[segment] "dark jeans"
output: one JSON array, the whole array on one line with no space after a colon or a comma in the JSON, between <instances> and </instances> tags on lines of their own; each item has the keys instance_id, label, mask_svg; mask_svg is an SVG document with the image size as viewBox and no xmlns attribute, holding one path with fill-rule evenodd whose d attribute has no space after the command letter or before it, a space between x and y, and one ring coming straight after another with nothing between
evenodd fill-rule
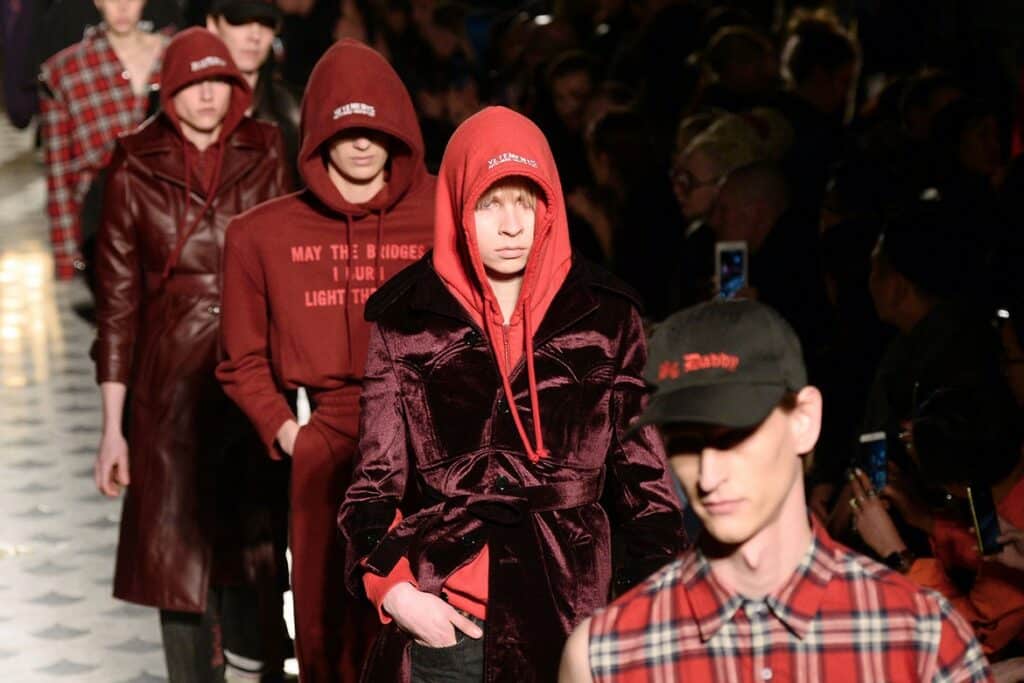
<instances>
[{"instance_id":1,"label":"dark jeans","mask_svg":"<svg viewBox=\"0 0 1024 683\"><path fill-rule=\"evenodd\" d=\"M160 616L162 637L168 671L169 683L223 683L225 672L225 650L250 660L262 660L259 617L254 590L242 587L211 588L208 598L206 613L200 614L160 610Z\"/></svg>"},{"instance_id":2,"label":"dark jeans","mask_svg":"<svg viewBox=\"0 0 1024 683\"><path fill-rule=\"evenodd\" d=\"M476 639L469 637L456 629L457 641L455 645L441 648L432 648L413 642L411 646L411 683L479 683L483 680L484 664L484 637ZM485 628L483 622L470 616L474 622Z\"/></svg>"}]
</instances>

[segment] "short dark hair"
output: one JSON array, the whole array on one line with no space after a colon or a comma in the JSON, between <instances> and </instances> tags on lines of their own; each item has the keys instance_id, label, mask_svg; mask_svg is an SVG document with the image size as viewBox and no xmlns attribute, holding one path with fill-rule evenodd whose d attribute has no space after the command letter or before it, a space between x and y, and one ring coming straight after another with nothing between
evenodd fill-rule
<instances>
[{"instance_id":1,"label":"short dark hair","mask_svg":"<svg viewBox=\"0 0 1024 683\"><path fill-rule=\"evenodd\" d=\"M547 68L545 73L546 81L549 87L553 86L554 82L570 74L581 72L588 74L592 81L596 81L597 63L591 56L580 50L572 50L562 53L553 59Z\"/></svg>"},{"instance_id":2,"label":"short dark hair","mask_svg":"<svg viewBox=\"0 0 1024 683\"><path fill-rule=\"evenodd\" d=\"M706 53L707 64L714 73L720 75L732 64L747 64L763 59L769 51L768 41L765 36L752 28L744 26L729 26L719 30L712 38Z\"/></svg>"},{"instance_id":3,"label":"short dark hair","mask_svg":"<svg viewBox=\"0 0 1024 683\"><path fill-rule=\"evenodd\" d=\"M1022 433L1019 410L1012 394L1002 378L992 377L974 383L940 389L931 394L922 404L912 422L913 439L922 475L927 479L939 483L957 483L993 486L1008 476L1019 462Z\"/></svg>"},{"instance_id":4,"label":"short dark hair","mask_svg":"<svg viewBox=\"0 0 1024 683\"><path fill-rule=\"evenodd\" d=\"M925 69L909 79L904 88L901 99L900 107L901 113L905 117L907 112L912 109L926 107L936 92L946 89L961 90L960 86L952 75L944 71L933 69Z\"/></svg>"},{"instance_id":5,"label":"short dark hair","mask_svg":"<svg viewBox=\"0 0 1024 683\"><path fill-rule=\"evenodd\" d=\"M891 215L885 223L878 244L878 256L884 265L903 276L923 294L938 299L950 299L960 290L969 265L966 261L960 221L960 212L941 200L930 201L919 200Z\"/></svg>"},{"instance_id":6,"label":"short dark hair","mask_svg":"<svg viewBox=\"0 0 1024 683\"><path fill-rule=\"evenodd\" d=\"M798 84L806 82L819 68L831 73L856 61L858 53L855 44L842 27L835 21L815 14L797 19L793 25L789 44L786 51L785 68L794 82Z\"/></svg>"}]
</instances>

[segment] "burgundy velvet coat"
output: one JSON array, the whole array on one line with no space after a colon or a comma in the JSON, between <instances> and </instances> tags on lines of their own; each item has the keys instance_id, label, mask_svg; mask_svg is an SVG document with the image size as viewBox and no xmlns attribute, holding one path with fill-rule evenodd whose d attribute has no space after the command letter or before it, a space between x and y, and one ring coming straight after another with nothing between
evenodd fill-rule
<instances>
[{"instance_id":1,"label":"burgundy velvet coat","mask_svg":"<svg viewBox=\"0 0 1024 683\"><path fill-rule=\"evenodd\" d=\"M103 221L97 243L97 337L92 350L98 382L119 382L129 386L128 434L130 479L123 508L113 594L119 599L173 611L204 612L210 580L235 581L273 571L266 516L272 501L253 498L253 492L273 498L273 472L264 465L263 446L241 411L225 396L213 373L220 354L220 263L226 225L233 216L287 191L287 170L279 131L273 125L245 118L226 140L221 174L213 203L189 238L174 270L164 282L160 276L177 240L185 212L185 166L181 138L165 115L159 115L119 142L105 190ZM192 180L188 216L196 216L207 198Z\"/></svg>"},{"instance_id":2,"label":"burgundy velvet coat","mask_svg":"<svg viewBox=\"0 0 1024 683\"><path fill-rule=\"evenodd\" d=\"M363 571L387 574L402 555L407 556L421 589L440 595L444 580L488 543L490 549L488 613L485 640L485 681L555 681L562 646L573 627L610 599L613 569L609 515L601 504L602 494L622 532L626 551L616 581L622 590L671 559L683 546L680 510L668 477L661 443L653 428L628 432L630 419L640 413L646 397L642 374L647 351L632 291L604 272L578 258L535 334L535 362L544 439L551 456L534 464L529 461L508 409L491 346L435 273L428 255L380 288L367 305L367 318L374 321L364 384L359 460L338 520L346 540L349 589L361 595ZM408 636L390 623L379 638L362 677L367 681L409 680ZM533 433L524 360L511 373L511 383L527 433ZM399 508L405 520L389 530Z\"/></svg>"}]
</instances>

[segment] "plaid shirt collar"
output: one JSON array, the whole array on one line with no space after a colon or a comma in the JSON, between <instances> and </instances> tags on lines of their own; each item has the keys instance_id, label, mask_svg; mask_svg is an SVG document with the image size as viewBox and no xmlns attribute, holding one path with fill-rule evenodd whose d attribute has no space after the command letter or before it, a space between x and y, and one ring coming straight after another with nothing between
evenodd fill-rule
<instances>
[{"instance_id":1,"label":"plaid shirt collar","mask_svg":"<svg viewBox=\"0 0 1024 683\"><path fill-rule=\"evenodd\" d=\"M699 548L685 557L680 568L681 579L687 590L678 593L679 599L688 601L697 624L702 642L706 642L715 636L723 626L733 620L738 609L755 610L762 604L798 638L804 639L811 629L830 581L839 569L839 560L835 543L818 523L812 519L812 542L790 579L776 592L766 597L763 603L751 600L727 590L715 577L707 560Z\"/></svg>"}]
</instances>

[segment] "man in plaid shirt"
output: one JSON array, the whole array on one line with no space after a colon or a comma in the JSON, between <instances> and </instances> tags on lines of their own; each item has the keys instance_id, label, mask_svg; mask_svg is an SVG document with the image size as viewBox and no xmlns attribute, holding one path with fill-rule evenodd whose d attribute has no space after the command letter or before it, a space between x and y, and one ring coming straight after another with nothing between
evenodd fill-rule
<instances>
[{"instance_id":1,"label":"man in plaid shirt","mask_svg":"<svg viewBox=\"0 0 1024 683\"><path fill-rule=\"evenodd\" d=\"M103 24L86 29L83 40L54 55L42 65L40 75L41 136L43 141L47 174L47 210L57 278L69 279L87 267L81 253L82 239L98 229L99 215L87 216L90 222L83 236L82 213L84 203L96 176L109 164L117 136L133 129L144 120L150 105L150 92L158 87L162 52L169 38L163 34L146 34L138 25L144 3L131 3L127 11L134 16L123 17L119 9L96 3L105 20ZM133 90L132 76L115 50L114 40L139 45L137 51L155 53L148 75L139 74L144 90ZM98 205L91 210L98 214Z\"/></svg>"},{"instance_id":2,"label":"man in plaid shirt","mask_svg":"<svg viewBox=\"0 0 1024 683\"><path fill-rule=\"evenodd\" d=\"M991 672L970 627L940 595L913 585L899 573L839 545L809 516L804 496L802 455L812 452L819 434L823 400L817 389L807 385L800 344L791 328L772 309L751 300L707 303L675 314L659 326L652 339L646 377L657 389L639 424L661 424L671 463L705 532L694 548L579 625L566 644L560 675L561 683L637 683L643 681L792 681L821 682L990 681Z\"/></svg>"}]
</instances>

